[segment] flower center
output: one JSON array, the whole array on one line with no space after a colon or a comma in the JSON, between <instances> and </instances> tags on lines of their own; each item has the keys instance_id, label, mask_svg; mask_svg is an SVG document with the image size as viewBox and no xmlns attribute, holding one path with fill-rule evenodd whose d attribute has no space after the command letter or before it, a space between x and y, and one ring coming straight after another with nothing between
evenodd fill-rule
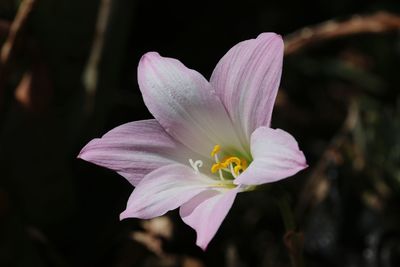
<instances>
[{"instance_id":1,"label":"flower center","mask_svg":"<svg viewBox=\"0 0 400 267\"><path fill-rule=\"evenodd\" d=\"M221 150L221 146L216 144L211 152L211 157L213 157L215 162L212 166L211 168L211 172L214 173L218 172L219 176L221 180L225 180L224 173L230 174L233 178L237 178L241 172L242 173L247 167L247 161L238 157L234 156L229 156L225 157L220 161L219 157L218 155Z\"/></svg>"},{"instance_id":2,"label":"flower center","mask_svg":"<svg viewBox=\"0 0 400 267\"><path fill-rule=\"evenodd\" d=\"M220 160L219 155L221 151L221 146L216 144L210 154L213 159L215 163L211 166L211 173L217 173L221 181L230 180L237 178L248 166L247 162L245 159L234 156L227 156ZM203 166L203 162L200 160L193 161L192 159L189 159L189 163L196 173L200 173L199 168Z\"/></svg>"}]
</instances>

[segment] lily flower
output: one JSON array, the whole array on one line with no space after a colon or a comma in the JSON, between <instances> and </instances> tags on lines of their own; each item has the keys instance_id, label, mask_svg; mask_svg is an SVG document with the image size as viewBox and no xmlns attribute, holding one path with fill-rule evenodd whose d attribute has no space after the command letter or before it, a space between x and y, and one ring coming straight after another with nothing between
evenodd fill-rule
<instances>
[{"instance_id":1,"label":"lily flower","mask_svg":"<svg viewBox=\"0 0 400 267\"><path fill-rule=\"evenodd\" d=\"M256 38L238 43L219 61L209 81L196 71L186 67L178 60L161 56L155 52L146 53L141 59L138 68L138 82L145 103L155 119L131 122L115 128L100 138L90 141L80 152L79 157L87 161L114 170L129 181L135 188L128 201L126 209L120 214L121 219L132 217L146 219L160 216L171 210L179 208L180 215L184 222L195 230L197 234L196 244L204 250L216 233L231 207L238 193L253 190L259 185L274 182L288 177L307 167L305 158L294 137L282 130L270 128L271 116L280 81L283 57L283 42L281 37L274 33L263 33Z\"/></svg>"}]
</instances>

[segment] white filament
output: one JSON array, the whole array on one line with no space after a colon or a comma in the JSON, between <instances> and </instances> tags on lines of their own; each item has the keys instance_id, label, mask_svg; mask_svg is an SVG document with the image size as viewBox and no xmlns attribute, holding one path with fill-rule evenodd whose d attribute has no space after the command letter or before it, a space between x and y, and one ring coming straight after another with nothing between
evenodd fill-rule
<instances>
[{"instance_id":1,"label":"white filament","mask_svg":"<svg viewBox=\"0 0 400 267\"><path fill-rule=\"evenodd\" d=\"M237 176L234 171L233 165L231 162L230 164L229 167L230 165L230 170L232 175L236 180Z\"/></svg>"},{"instance_id":2,"label":"white filament","mask_svg":"<svg viewBox=\"0 0 400 267\"><path fill-rule=\"evenodd\" d=\"M222 171L221 169L218 170L220 178L222 181L225 180L223 176ZM217 152L214 156L215 162L218 163L219 163L219 159L217 155Z\"/></svg>"}]
</instances>

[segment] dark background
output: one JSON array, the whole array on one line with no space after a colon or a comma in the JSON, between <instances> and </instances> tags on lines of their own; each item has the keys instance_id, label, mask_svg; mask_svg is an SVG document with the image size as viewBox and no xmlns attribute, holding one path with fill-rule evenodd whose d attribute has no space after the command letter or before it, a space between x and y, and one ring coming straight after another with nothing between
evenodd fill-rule
<instances>
[{"instance_id":1,"label":"dark background","mask_svg":"<svg viewBox=\"0 0 400 267\"><path fill-rule=\"evenodd\" d=\"M289 266L290 262L283 241L284 227L273 197L278 186L289 192L300 231L304 233L305 266L400 266L400 77L399 73L400 45L399 32L354 35L317 44L285 58L281 87L273 115L272 127L283 128L295 136L306 156L310 167L296 176L270 186L265 190L240 195L216 236L205 253L195 246L195 233L173 212L164 218L167 224L158 235L151 224L135 219L119 222L119 217L133 188L127 181L113 172L77 159L78 152L90 140L125 122L151 118L143 102L136 82L136 68L141 55L149 51L156 51L165 56L176 58L208 78L217 62L227 50L240 41L256 37L260 32L271 31L286 35L304 27L333 19L345 20L356 14L369 14L382 10L400 14L400 3L396 1L346 1L264 1L258 0L236 1L197 1L112 0L99 67L96 94L86 94L83 75L92 47L100 1L90 0L38 0L29 19L7 73L3 75L0 121L0 266L239 266ZM20 1L0 0L0 21L11 22L17 12ZM30 83L24 83L24 77L31 77ZM3 33L0 38L2 44L7 36Z\"/></svg>"}]
</instances>

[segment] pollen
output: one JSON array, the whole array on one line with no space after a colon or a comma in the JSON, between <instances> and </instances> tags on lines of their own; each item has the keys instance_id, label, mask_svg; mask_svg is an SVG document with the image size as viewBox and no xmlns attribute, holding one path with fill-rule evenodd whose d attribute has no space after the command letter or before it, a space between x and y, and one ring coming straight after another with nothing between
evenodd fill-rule
<instances>
[{"instance_id":1,"label":"pollen","mask_svg":"<svg viewBox=\"0 0 400 267\"><path fill-rule=\"evenodd\" d=\"M221 163L216 163L212 165L211 170L212 173L216 173L217 171L221 169L226 168L226 166Z\"/></svg>"},{"instance_id":2,"label":"pollen","mask_svg":"<svg viewBox=\"0 0 400 267\"><path fill-rule=\"evenodd\" d=\"M230 157L226 159L223 163L224 163L228 166L229 164L234 163L237 165L241 165L241 160L237 157Z\"/></svg>"},{"instance_id":3,"label":"pollen","mask_svg":"<svg viewBox=\"0 0 400 267\"><path fill-rule=\"evenodd\" d=\"M225 157L222 161L222 162L219 161L218 154L221 150L221 146L219 145L215 145L211 153L211 156L214 157L215 162L212 166L211 168L211 172L214 173L219 172L219 175L222 181L224 178L222 172L222 171L230 173L235 179L241 172L243 172L247 167L247 161L238 157L234 156Z\"/></svg>"},{"instance_id":4,"label":"pollen","mask_svg":"<svg viewBox=\"0 0 400 267\"><path fill-rule=\"evenodd\" d=\"M243 166L239 165L237 166L235 166L234 168L234 172L237 176L239 173L239 172L243 170Z\"/></svg>"},{"instance_id":5,"label":"pollen","mask_svg":"<svg viewBox=\"0 0 400 267\"><path fill-rule=\"evenodd\" d=\"M219 145L215 145L211 153L211 157L213 157L221 150L221 146Z\"/></svg>"}]
</instances>

